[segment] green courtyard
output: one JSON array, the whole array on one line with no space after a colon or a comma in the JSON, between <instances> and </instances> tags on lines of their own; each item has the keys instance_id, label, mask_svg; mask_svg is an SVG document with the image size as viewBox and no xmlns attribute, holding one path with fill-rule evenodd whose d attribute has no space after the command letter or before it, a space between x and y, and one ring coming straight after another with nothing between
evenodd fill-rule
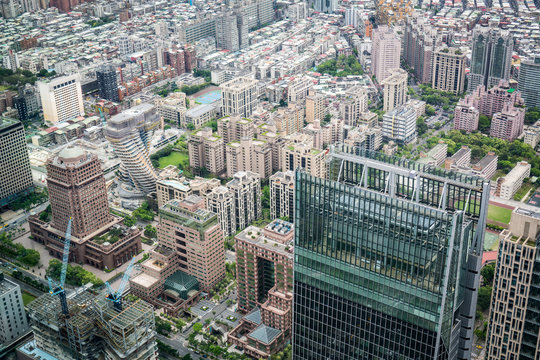
<instances>
[{"instance_id":1,"label":"green courtyard","mask_svg":"<svg viewBox=\"0 0 540 360\"><path fill-rule=\"evenodd\" d=\"M187 162L189 162L189 157L187 152L183 152L173 151L167 156L159 158L159 168L163 169L164 168L169 165L174 165L176 168L180 164Z\"/></svg>"},{"instance_id":2,"label":"green courtyard","mask_svg":"<svg viewBox=\"0 0 540 360\"><path fill-rule=\"evenodd\" d=\"M506 224L508 224L510 221L512 210L513 209L509 209L490 204L488 208L488 220L490 220Z\"/></svg>"}]
</instances>

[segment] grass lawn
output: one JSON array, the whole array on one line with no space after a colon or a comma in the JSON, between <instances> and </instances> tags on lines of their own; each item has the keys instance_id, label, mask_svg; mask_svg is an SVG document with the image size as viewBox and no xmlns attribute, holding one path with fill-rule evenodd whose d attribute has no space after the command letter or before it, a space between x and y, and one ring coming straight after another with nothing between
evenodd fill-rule
<instances>
[{"instance_id":1,"label":"grass lawn","mask_svg":"<svg viewBox=\"0 0 540 360\"><path fill-rule=\"evenodd\" d=\"M501 223L508 224L510 220L512 211L513 210L493 205L490 204L488 208L488 220L496 221Z\"/></svg>"},{"instance_id":2,"label":"grass lawn","mask_svg":"<svg viewBox=\"0 0 540 360\"><path fill-rule=\"evenodd\" d=\"M499 238L497 234L495 234L486 231L485 233L484 244L484 251L494 251L498 249L499 242Z\"/></svg>"},{"instance_id":3,"label":"grass lawn","mask_svg":"<svg viewBox=\"0 0 540 360\"><path fill-rule=\"evenodd\" d=\"M526 183L522 185L522 186L516 193L513 198L517 201L521 201L525 195L527 195L532 188L534 194L534 185L533 185L529 183Z\"/></svg>"},{"instance_id":4,"label":"grass lawn","mask_svg":"<svg viewBox=\"0 0 540 360\"><path fill-rule=\"evenodd\" d=\"M9 89L9 87L4 85L0 85L0 91L3 91Z\"/></svg>"},{"instance_id":5,"label":"grass lawn","mask_svg":"<svg viewBox=\"0 0 540 360\"><path fill-rule=\"evenodd\" d=\"M31 302L36 299L36 297L29 293L25 291L22 292L22 297L24 306L25 306Z\"/></svg>"},{"instance_id":6,"label":"grass lawn","mask_svg":"<svg viewBox=\"0 0 540 360\"><path fill-rule=\"evenodd\" d=\"M159 158L159 168L164 168L169 165L173 165L177 167L179 164L185 161L189 161L189 157L187 152L181 152L173 151L170 155L165 157Z\"/></svg>"}]
</instances>

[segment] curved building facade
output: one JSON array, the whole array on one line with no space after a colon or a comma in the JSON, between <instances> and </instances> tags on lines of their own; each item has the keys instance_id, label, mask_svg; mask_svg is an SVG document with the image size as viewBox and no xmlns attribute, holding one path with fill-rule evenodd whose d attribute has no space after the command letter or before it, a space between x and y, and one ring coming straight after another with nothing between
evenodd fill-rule
<instances>
[{"instance_id":1,"label":"curved building facade","mask_svg":"<svg viewBox=\"0 0 540 360\"><path fill-rule=\"evenodd\" d=\"M105 131L106 138L110 142L121 161L120 171L122 180L146 194L156 190L157 173L151 163L149 152L149 146L152 134L159 125L160 121L159 115L153 105L149 104L141 104L112 117L108 122Z\"/></svg>"}]
</instances>

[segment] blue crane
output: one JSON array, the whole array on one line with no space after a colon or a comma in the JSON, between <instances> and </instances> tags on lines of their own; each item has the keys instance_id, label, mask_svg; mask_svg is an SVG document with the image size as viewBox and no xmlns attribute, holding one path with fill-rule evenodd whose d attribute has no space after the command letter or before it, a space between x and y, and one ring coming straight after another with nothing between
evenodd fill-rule
<instances>
[{"instance_id":1,"label":"blue crane","mask_svg":"<svg viewBox=\"0 0 540 360\"><path fill-rule=\"evenodd\" d=\"M120 285L116 293L112 288L109 282L105 282L106 287L108 292L107 299L111 300L115 309L121 312L122 308L122 295L128 282L129 278L134 266L135 257L133 257L126 270L124 274Z\"/></svg>"},{"instance_id":2,"label":"blue crane","mask_svg":"<svg viewBox=\"0 0 540 360\"><path fill-rule=\"evenodd\" d=\"M106 124L106 120L101 108L98 107L99 113L100 113L100 117L102 121L104 127Z\"/></svg>"},{"instance_id":3,"label":"blue crane","mask_svg":"<svg viewBox=\"0 0 540 360\"><path fill-rule=\"evenodd\" d=\"M49 286L49 290L50 294L54 296L58 295L60 300L62 311L64 315L68 316L69 314L66 296L64 286L66 277L67 269L69 254L69 250L71 235L71 229L72 221L71 216L68 222L64 244L62 264L61 271L60 280L59 282L53 281L51 277L48 277Z\"/></svg>"}]
</instances>

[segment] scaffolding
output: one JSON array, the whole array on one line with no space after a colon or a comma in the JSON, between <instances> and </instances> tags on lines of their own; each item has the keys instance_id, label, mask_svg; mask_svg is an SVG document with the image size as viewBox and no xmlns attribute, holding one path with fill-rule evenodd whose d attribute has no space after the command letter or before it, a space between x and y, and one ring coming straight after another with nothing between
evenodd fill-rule
<instances>
[{"instance_id":1,"label":"scaffolding","mask_svg":"<svg viewBox=\"0 0 540 360\"><path fill-rule=\"evenodd\" d=\"M31 319L37 347L44 351L61 359L92 360L96 359L119 360L138 360L157 359L157 349L155 341L155 326L153 309L151 305L141 300L133 302L124 301L124 307L122 311L115 310L112 301L108 300L105 292L97 293L92 291L89 285L71 294L67 298L69 312L67 316L63 315L59 298L48 294L42 295L28 305L28 313Z\"/></svg>"}]
</instances>

